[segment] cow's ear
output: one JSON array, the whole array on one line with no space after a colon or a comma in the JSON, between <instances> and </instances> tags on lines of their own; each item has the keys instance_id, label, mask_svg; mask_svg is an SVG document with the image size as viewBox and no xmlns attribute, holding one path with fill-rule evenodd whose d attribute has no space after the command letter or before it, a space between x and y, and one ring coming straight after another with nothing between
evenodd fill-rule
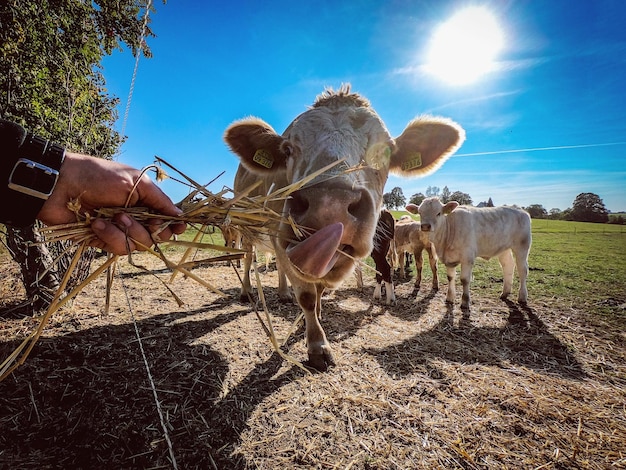
<instances>
[{"instance_id":1,"label":"cow's ear","mask_svg":"<svg viewBox=\"0 0 626 470\"><path fill-rule=\"evenodd\" d=\"M253 173L268 173L285 168L286 163L291 147L285 139L276 133L270 125L257 118L251 117L236 122L230 125L225 132L224 139L232 151L239 156L243 166Z\"/></svg>"},{"instance_id":2,"label":"cow's ear","mask_svg":"<svg viewBox=\"0 0 626 470\"><path fill-rule=\"evenodd\" d=\"M456 201L450 201L444 205L441 212L444 214L448 214L458 207L459 205L460 204Z\"/></svg>"},{"instance_id":3,"label":"cow's ear","mask_svg":"<svg viewBox=\"0 0 626 470\"><path fill-rule=\"evenodd\" d=\"M449 119L427 116L423 116L413 120L396 140L395 150L391 157L390 172L402 176L423 176L433 172L441 166L445 160L451 156L461 145L465 138L465 132L459 125Z\"/></svg>"},{"instance_id":4,"label":"cow's ear","mask_svg":"<svg viewBox=\"0 0 626 470\"><path fill-rule=\"evenodd\" d=\"M419 206L418 206L414 204L409 204L405 206L405 209L409 212L413 214L417 214L418 212Z\"/></svg>"}]
</instances>

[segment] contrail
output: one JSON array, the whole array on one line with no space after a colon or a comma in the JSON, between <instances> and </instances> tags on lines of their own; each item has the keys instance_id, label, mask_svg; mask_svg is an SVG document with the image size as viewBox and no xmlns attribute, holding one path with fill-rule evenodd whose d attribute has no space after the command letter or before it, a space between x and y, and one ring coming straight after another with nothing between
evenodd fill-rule
<instances>
[{"instance_id":1,"label":"contrail","mask_svg":"<svg viewBox=\"0 0 626 470\"><path fill-rule=\"evenodd\" d=\"M495 151L471 153L459 154L452 155L454 157L477 156L487 155L513 153L530 152L554 150L573 149L597 147L610 146L622 145L626 145L626 142L623 141L619 142L604 143L592 144L588 144L564 146L545 147L537 148L533 148L509 150Z\"/></svg>"}]
</instances>

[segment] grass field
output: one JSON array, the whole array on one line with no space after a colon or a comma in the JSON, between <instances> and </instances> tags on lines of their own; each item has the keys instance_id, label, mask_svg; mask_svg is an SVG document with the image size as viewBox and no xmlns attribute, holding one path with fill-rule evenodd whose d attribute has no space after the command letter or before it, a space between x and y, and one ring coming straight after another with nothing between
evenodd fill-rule
<instances>
[{"instance_id":1,"label":"grass field","mask_svg":"<svg viewBox=\"0 0 626 470\"><path fill-rule=\"evenodd\" d=\"M590 313L605 313L614 312L613 303L626 303L626 226L610 224L600 224L542 219L533 219L532 224L533 239L529 262L531 271L528 282L529 294L534 297L557 298L572 305L584 306ZM497 259L486 260L478 259L471 289L484 289L495 296L501 287L501 271ZM217 228L214 233L205 235L202 242L220 245L224 242ZM447 282L445 269L440 268L439 275L442 286ZM190 229L180 237L190 241L196 233ZM423 272L426 280L431 276L426 258ZM396 219L407 213L402 211L391 211ZM6 248L0 243L0 255L6 254ZM182 248L165 248L167 253ZM374 265L370 258L369 264Z\"/></svg>"},{"instance_id":2,"label":"grass field","mask_svg":"<svg viewBox=\"0 0 626 470\"><path fill-rule=\"evenodd\" d=\"M615 304L621 305L626 303L626 226L541 219L532 219L533 240L529 258L530 273L528 281L529 295L534 298L557 299L562 303L585 308L588 312L606 314L615 312ZM496 297L501 289L502 273L497 259L484 260L478 259L473 273L472 290L483 290ZM444 286L447 282L445 270L441 266L439 272L440 283ZM430 278L430 271L425 258L423 273L428 283ZM398 218L407 212L393 211L394 217Z\"/></svg>"}]
</instances>

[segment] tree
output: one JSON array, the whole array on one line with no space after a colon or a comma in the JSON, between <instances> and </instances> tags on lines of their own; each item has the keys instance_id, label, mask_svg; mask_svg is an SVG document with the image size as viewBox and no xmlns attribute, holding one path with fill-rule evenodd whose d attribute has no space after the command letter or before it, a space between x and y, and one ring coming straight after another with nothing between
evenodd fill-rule
<instances>
[{"instance_id":1,"label":"tree","mask_svg":"<svg viewBox=\"0 0 626 470\"><path fill-rule=\"evenodd\" d=\"M74 150L110 159L117 151L124 138L112 128L117 118L116 106L119 100L106 93L104 76L99 72L102 57L127 44L135 55L141 51L148 58L151 54L145 41L140 41L145 19L141 13L146 7L147 0L89 1L61 0L9 0L0 3L0 116L18 122L31 131ZM36 228L15 229L7 227L7 241L13 256L20 264L28 297L37 299L33 305L37 309L46 307L46 290L54 290L59 281L57 273L50 264L50 257L45 244L31 245L39 239ZM155 36L147 26L144 37ZM38 279L38 273L46 273L46 280Z\"/></svg>"},{"instance_id":2,"label":"tree","mask_svg":"<svg viewBox=\"0 0 626 470\"><path fill-rule=\"evenodd\" d=\"M569 221L574 220L572 217L572 208L567 208L561 212L561 214L560 218L563 220L567 220Z\"/></svg>"},{"instance_id":3,"label":"tree","mask_svg":"<svg viewBox=\"0 0 626 470\"><path fill-rule=\"evenodd\" d=\"M478 206L476 207L494 207L494 204L491 197L487 200L489 201L482 201L476 205Z\"/></svg>"},{"instance_id":4,"label":"tree","mask_svg":"<svg viewBox=\"0 0 626 470\"><path fill-rule=\"evenodd\" d=\"M450 194L449 202L450 201L455 201L462 205L470 205L472 204L472 200L469 194L460 191L456 191Z\"/></svg>"},{"instance_id":5,"label":"tree","mask_svg":"<svg viewBox=\"0 0 626 470\"><path fill-rule=\"evenodd\" d=\"M571 215L571 219L575 221L604 223L608 222L609 218L608 212L601 198L597 195L593 193L581 193L574 199Z\"/></svg>"},{"instance_id":6,"label":"tree","mask_svg":"<svg viewBox=\"0 0 626 470\"><path fill-rule=\"evenodd\" d=\"M399 187L394 187L390 193L385 193L383 196L383 203L387 209L398 209L398 207L404 207L406 204L406 199L401 188Z\"/></svg>"},{"instance_id":7,"label":"tree","mask_svg":"<svg viewBox=\"0 0 626 470\"><path fill-rule=\"evenodd\" d=\"M417 193L413 195L412 195L409 200L409 203L417 205L420 205L426 197L423 193Z\"/></svg>"},{"instance_id":8,"label":"tree","mask_svg":"<svg viewBox=\"0 0 626 470\"><path fill-rule=\"evenodd\" d=\"M560 209L558 208L553 208L549 210L548 214L548 218L554 220L558 220L562 218L562 213Z\"/></svg>"},{"instance_id":9,"label":"tree","mask_svg":"<svg viewBox=\"0 0 626 470\"><path fill-rule=\"evenodd\" d=\"M435 186L428 186L428 187L426 190L426 197L438 197L440 192L440 188Z\"/></svg>"},{"instance_id":10,"label":"tree","mask_svg":"<svg viewBox=\"0 0 626 470\"><path fill-rule=\"evenodd\" d=\"M524 209L530 214L531 218L538 219L543 219L547 218L547 212L545 208L541 205L539 204L533 204Z\"/></svg>"},{"instance_id":11,"label":"tree","mask_svg":"<svg viewBox=\"0 0 626 470\"><path fill-rule=\"evenodd\" d=\"M444 186L443 190L442 190L440 198L441 202L445 204L451 200L451 193L448 187L446 186Z\"/></svg>"}]
</instances>

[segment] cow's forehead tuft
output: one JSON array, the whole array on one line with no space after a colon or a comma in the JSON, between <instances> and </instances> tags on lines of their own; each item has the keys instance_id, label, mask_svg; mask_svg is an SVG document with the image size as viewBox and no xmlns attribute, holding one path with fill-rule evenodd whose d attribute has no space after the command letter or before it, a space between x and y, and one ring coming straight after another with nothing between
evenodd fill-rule
<instances>
[{"instance_id":1,"label":"cow's forehead tuft","mask_svg":"<svg viewBox=\"0 0 626 470\"><path fill-rule=\"evenodd\" d=\"M357 93L351 93L351 89L350 85L343 85L336 91L331 88L327 88L324 92L317 96L315 103L313 105L314 108L323 107L335 108L348 106L363 107L370 107L370 103L368 100Z\"/></svg>"}]
</instances>

